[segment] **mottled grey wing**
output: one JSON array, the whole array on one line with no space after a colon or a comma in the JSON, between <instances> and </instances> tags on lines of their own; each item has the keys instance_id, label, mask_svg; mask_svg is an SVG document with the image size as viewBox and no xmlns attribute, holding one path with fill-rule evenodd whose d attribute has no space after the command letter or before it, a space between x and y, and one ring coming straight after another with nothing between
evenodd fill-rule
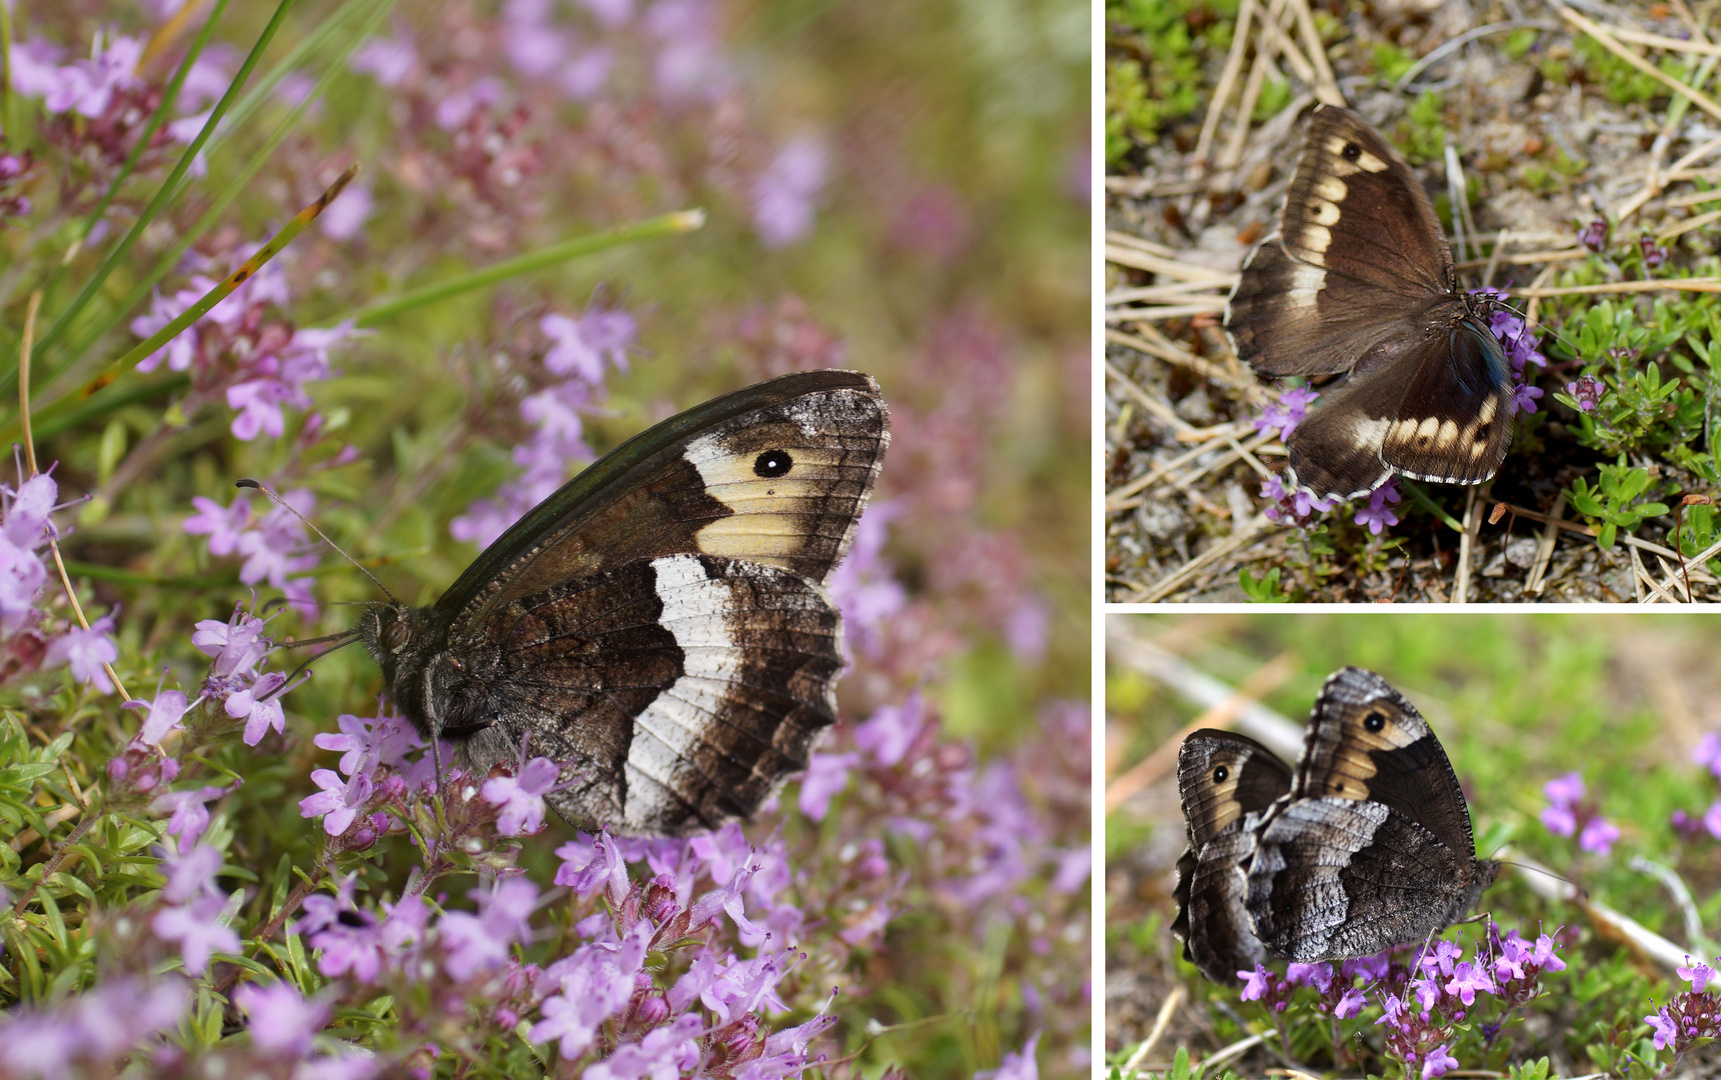
<instances>
[{"instance_id":1,"label":"mottled grey wing","mask_svg":"<svg viewBox=\"0 0 1721 1080\"><path fill-rule=\"evenodd\" d=\"M1249 869L1246 906L1264 946L1300 962L1370 954L1443 928L1468 912L1497 871L1497 864L1476 859L1467 806L1445 753L1417 710L1380 676L1353 666L1331 675L1317 699L1289 795L1266 812Z\"/></svg>"},{"instance_id":2,"label":"mottled grey wing","mask_svg":"<svg viewBox=\"0 0 1721 1080\"><path fill-rule=\"evenodd\" d=\"M476 773L518 758L524 737L530 753L564 763L572 785L550 797L551 805L570 823L628 834L671 835L706 829L753 814L789 774L804 769L816 739L836 720L834 684L843 667L840 616L819 587L776 567L708 556L680 555L636 563L545 593L517 606L501 640L473 658L467 679L449 691L450 708L461 715L493 715L496 721L472 733L464 752Z\"/></svg>"}]
</instances>

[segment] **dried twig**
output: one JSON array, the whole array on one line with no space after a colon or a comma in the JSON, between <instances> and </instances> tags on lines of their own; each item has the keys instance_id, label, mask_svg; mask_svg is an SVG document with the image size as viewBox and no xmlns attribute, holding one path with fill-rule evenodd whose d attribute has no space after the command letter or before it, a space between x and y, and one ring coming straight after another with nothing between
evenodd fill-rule
<instances>
[{"instance_id":1,"label":"dried twig","mask_svg":"<svg viewBox=\"0 0 1721 1080\"><path fill-rule=\"evenodd\" d=\"M1721 292L1721 278L1676 278L1642 281L1626 281L1580 286L1550 287L1529 288L1511 291L1509 295L1524 298L1622 293L1640 293L1666 290L1700 292Z\"/></svg>"},{"instance_id":2,"label":"dried twig","mask_svg":"<svg viewBox=\"0 0 1721 1080\"><path fill-rule=\"evenodd\" d=\"M1104 811L1109 814L1135 793L1156 781L1174 766L1182 741L1194 732L1204 728L1229 729L1243 710L1275 690L1295 673L1300 660L1294 652L1287 650L1254 670L1224 699L1211 705L1141 761L1107 783L1104 795Z\"/></svg>"},{"instance_id":3,"label":"dried twig","mask_svg":"<svg viewBox=\"0 0 1721 1080\"><path fill-rule=\"evenodd\" d=\"M1219 161L1220 169L1234 169L1240 161L1252 122L1252 116L1268 71L1274 64L1276 47L1265 31L1258 31L1255 59L1250 71L1228 143ZM1277 25L1285 6L1285 0L1270 0L1270 6L1261 21L1263 27L1269 22Z\"/></svg>"},{"instance_id":4,"label":"dried twig","mask_svg":"<svg viewBox=\"0 0 1721 1080\"><path fill-rule=\"evenodd\" d=\"M1470 566L1481 517L1480 507L1487 505L1487 498L1478 499L1479 488L1471 485L1467 490L1467 499L1458 555L1453 594L1453 604L1463 604L1468 602L1468 593L1471 570Z\"/></svg>"},{"instance_id":5,"label":"dried twig","mask_svg":"<svg viewBox=\"0 0 1721 1080\"><path fill-rule=\"evenodd\" d=\"M1345 108L1347 103L1339 88L1314 22L1308 0L1294 0L1293 8L1300 36L1307 54L1315 69L1313 84L1316 97L1326 104Z\"/></svg>"},{"instance_id":6,"label":"dried twig","mask_svg":"<svg viewBox=\"0 0 1721 1080\"><path fill-rule=\"evenodd\" d=\"M1721 210L1716 210L1697 215L1681 222L1656 234L1657 241L1664 241L1703 227L1721 219Z\"/></svg>"},{"instance_id":7,"label":"dried twig","mask_svg":"<svg viewBox=\"0 0 1721 1080\"><path fill-rule=\"evenodd\" d=\"M1196 168L1207 169L1210 165L1209 156L1214 135L1222 114L1225 102L1229 99L1242 65L1253 20L1258 6L1256 0L1242 0L1233 34L1233 40L1217 86L1209 102L1193 158Z\"/></svg>"},{"instance_id":8,"label":"dried twig","mask_svg":"<svg viewBox=\"0 0 1721 1080\"><path fill-rule=\"evenodd\" d=\"M1107 262L1170 277L1177 280L1206 282L1215 287L1229 288L1235 285L1238 275L1214 270L1162 256L1150 251L1127 247L1108 240L1105 249L1105 257Z\"/></svg>"},{"instance_id":9,"label":"dried twig","mask_svg":"<svg viewBox=\"0 0 1721 1080\"><path fill-rule=\"evenodd\" d=\"M1535 560L1525 582L1524 593L1540 596L1545 586L1545 574L1556 546L1566 504L1565 494L1561 492L1555 499L1548 516L1544 518L1544 529L1538 544Z\"/></svg>"},{"instance_id":10,"label":"dried twig","mask_svg":"<svg viewBox=\"0 0 1721 1080\"><path fill-rule=\"evenodd\" d=\"M1721 106L1705 94L1670 77L1616 40L1615 29L1598 25L1565 5L1558 5L1559 14L1611 52L1639 70L1667 86L1670 90L1687 98L1697 107L1721 120Z\"/></svg>"},{"instance_id":11,"label":"dried twig","mask_svg":"<svg viewBox=\"0 0 1721 1080\"><path fill-rule=\"evenodd\" d=\"M1128 582L1130 588L1142 594L1140 603L1157 603L1175 590L1180 583L1200 569L1230 554L1255 539L1257 535L1272 525L1264 513L1259 513L1250 521L1240 524L1230 536L1216 543L1150 588Z\"/></svg>"},{"instance_id":12,"label":"dried twig","mask_svg":"<svg viewBox=\"0 0 1721 1080\"><path fill-rule=\"evenodd\" d=\"M1182 983L1176 983L1173 987L1159 1011L1150 1034L1125 1063L1122 1068L1122 1075L1127 1075L1137 1070L1146 1059L1168 1026L1172 1016L1186 994Z\"/></svg>"}]
</instances>

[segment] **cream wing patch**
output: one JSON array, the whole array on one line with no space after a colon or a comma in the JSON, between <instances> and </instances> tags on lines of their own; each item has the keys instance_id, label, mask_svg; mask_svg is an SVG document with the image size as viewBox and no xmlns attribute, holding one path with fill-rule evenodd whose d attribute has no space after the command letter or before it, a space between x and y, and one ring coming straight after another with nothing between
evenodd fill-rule
<instances>
[{"instance_id":1,"label":"cream wing patch","mask_svg":"<svg viewBox=\"0 0 1721 1080\"><path fill-rule=\"evenodd\" d=\"M1387 170L1389 166L1386 161L1356 143L1346 139L1343 135L1334 133L1325 141L1324 148L1334 160L1330 164L1330 173L1342 178L1361 172L1379 173Z\"/></svg>"},{"instance_id":2,"label":"cream wing patch","mask_svg":"<svg viewBox=\"0 0 1721 1080\"><path fill-rule=\"evenodd\" d=\"M1293 259L1290 263L1291 269L1291 279L1285 291L1286 296L1292 304L1301 307L1311 307L1315 305L1321 292L1325 288L1326 270L1320 266L1299 262Z\"/></svg>"},{"instance_id":3,"label":"cream wing patch","mask_svg":"<svg viewBox=\"0 0 1721 1080\"><path fill-rule=\"evenodd\" d=\"M699 473L708 494L733 512L701 528L695 536L701 552L709 555L742 559L793 569L788 561L807 545L808 516L819 513L831 485L840 479L844 450L798 445L763 451L730 449L718 435L707 435L688 444L684 457Z\"/></svg>"}]
</instances>

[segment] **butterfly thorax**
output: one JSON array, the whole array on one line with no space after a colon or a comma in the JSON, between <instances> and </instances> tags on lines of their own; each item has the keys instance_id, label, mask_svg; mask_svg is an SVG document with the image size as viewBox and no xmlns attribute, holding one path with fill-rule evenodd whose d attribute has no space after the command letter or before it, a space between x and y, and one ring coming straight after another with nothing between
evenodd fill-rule
<instances>
[{"instance_id":1,"label":"butterfly thorax","mask_svg":"<svg viewBox=\"0 0 1721 1080\"><path fill-rule=\"evenodd\" d=\"M426 668L446 661L446 629L439 631L430 608L413 608L402 605L376 603L368 606L359 628L360 639L382 669L384 682L390 700L401 714L411 721L421 734L442 733L448 726L446 717L437 716L433 704L434 693L427 700Z\"/></svg>"}]
</instances>

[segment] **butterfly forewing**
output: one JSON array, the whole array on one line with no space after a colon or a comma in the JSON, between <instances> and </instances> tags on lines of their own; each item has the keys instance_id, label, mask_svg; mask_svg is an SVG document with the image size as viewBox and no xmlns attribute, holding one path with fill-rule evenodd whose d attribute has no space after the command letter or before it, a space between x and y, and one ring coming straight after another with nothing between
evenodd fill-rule
<instances>
[{"instance_id":1,"label":"butterfly forewing","mask_svg":"<svg viewBox=\"0 0 1721 1080\"><path fill-rule=\"evenodd\" d=\"M1428 308L1450 300L1452 263L1430 203L1413 175L1393 151L1354 114L1324 106L1316 109L1281 215L1281 229L1252 254L1227 307L1226 324L1240 358L1268 376L1319 375L1348 371L1384 340L1416 331Z\"/></svg>"},{"instance_id":2,"label":"butterfly forewing","mask_svg":"<svg viewBox=\"0 0 1721 1080\"><path fill-rule=\"evenodd\" d=\"M1184 946L1184 956L1211 980L1235 984L1240 970L1250 969L1265 956L1243 904L1247 883L1241 866L1252 852L1261 812L1290 789L1291 770L1267 749L1246 737L1214 729L1202 729L1186 738L1179 751L1179 786L1190 846L1178 862L1178 880L1174 894L1178 910L1171 929Z\"/></svg>"},{"instance_id":3,"label":"butterfly forewing","mask_svg":"<svg viewBox=\"0 0 1721 1080\"><path fill-rule=\"evenodd\" d=\"M1290 256L1328 271L1328 297L1340 308L1348 303L1424 303L1451 290L1454 283L1453 265L1441 226L1421 183L1390 146L1354 113L1323 105L1311 115L1305 147L1287 195L1280 228L1284 245Z\"/></svg>"},{"instance_id":4,"label":"butterfly forewing","mask_svg":"<svg viewBox=\"0 0 1721 1080\"><path fill-rule=\"evenodd\" d=\"M875 381L861 372L819 371L787 376L718 398L634 437L548 498L494 543L437 604L460 625L482 622L488 609L621 562L673 554L707 554L769 562L821 583L847 548L888 446L888 421Z\"/></svg>"},{"instance_id":5,"label":"butterfly forewing","mask_svg":"<svg viewBox=\"0 0 1721 1080\"><path fill-rule=\"evenodd\" d=\"M1407 699L1379 675L1361 668L1346 667L1331 675L1322 689L1306 732L1304 750L1296 767L1292 798L1332 797L1377 802L1419 821L1450 849L1473 854L1474 843L1469 814L1458 780L1440 743L1421 715Z\"/></svg>"}]
</instances>

